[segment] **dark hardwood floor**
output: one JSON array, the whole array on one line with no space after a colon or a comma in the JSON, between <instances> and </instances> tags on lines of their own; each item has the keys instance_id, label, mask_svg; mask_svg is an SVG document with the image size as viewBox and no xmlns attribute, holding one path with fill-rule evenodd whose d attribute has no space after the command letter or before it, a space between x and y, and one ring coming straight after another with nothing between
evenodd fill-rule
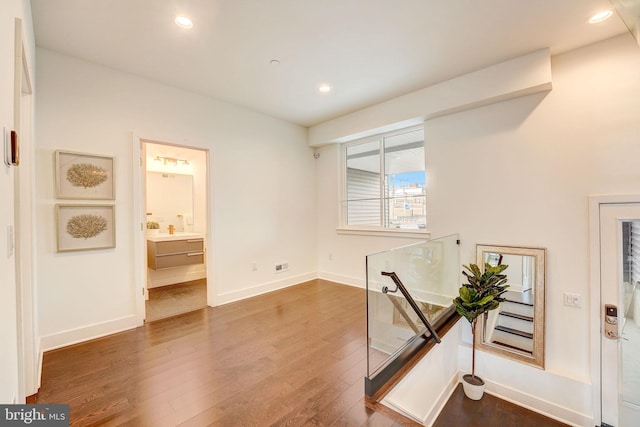
<instances>
[{"instance_id":1,"label":"dark hardwood floor","mask_svg":"<svg viewBox=\"0 0 640 427\"><path fill-rule=\"evenodd\" d=\"M42 385L35 403L66 403L70 405L71 425L192 426L413 426L417 424L392 412L365 404L363 378L366 368L365 290L320 280L316 280L225 306L204 309L151 323L139 328L92 341L49 352L44 355ZM495 409L483 418L483 426L503 425L501 409Z\"/></svg>"},{"instance_id":2,"label":"dark hardwood floor","mask_svg":"<svg viewBox=\"0 0 640 427\"><path fill-rule=\"evenodd\" d=\"M43 364L43 383L37 397L37 403L69 403L72 425L189 426L253 426L286 425L295 426L364 425L389 426L411 425L392 415L386 415L365 407L363 397L363 379L366 369L366 335L364 290L319 280L227 305L206 309L151 323L137 329L46 353Z\"/></svg>"},{"instance_id":3,"label":"dark hardwood floor","mask_svg":"<svg viewBox=\"0 0 640 427\"><path fill-rule=\"evenodd\" d=\"M486 427L490 426L511 427L552 427L569 426L565 424L498 398L489 394L485 393L480 401L476 401L466 398L461 384L459 384L434 423L432 427Z\"/></svg>"}]
</instances>

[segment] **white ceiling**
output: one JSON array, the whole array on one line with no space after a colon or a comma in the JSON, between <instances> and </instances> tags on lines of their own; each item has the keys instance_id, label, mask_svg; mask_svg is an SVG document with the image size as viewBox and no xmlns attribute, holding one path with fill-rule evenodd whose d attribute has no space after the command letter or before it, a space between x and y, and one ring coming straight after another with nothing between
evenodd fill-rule
<instances>
[{"instance_id":1,"label":"white ceiling","mask_svg":"<svg viewBox=\"0 0 640 427\"><path fill-rule=\"evenodd\" d=\"M161 0L31 0L37 46L46 48L249 108L305 126L310 126L397 96L545 47L556 54L628 31L617 15L602 24L588 25L585 21L595 12L612 7L606 0ZM172 21L178 12L193 18L194 28L188 31L176 26ZM333 92L322 96L315 90L320 82L330 82ZM272 59L280 60L280 65L270 65Z\"/></svg>"}]
</instances>

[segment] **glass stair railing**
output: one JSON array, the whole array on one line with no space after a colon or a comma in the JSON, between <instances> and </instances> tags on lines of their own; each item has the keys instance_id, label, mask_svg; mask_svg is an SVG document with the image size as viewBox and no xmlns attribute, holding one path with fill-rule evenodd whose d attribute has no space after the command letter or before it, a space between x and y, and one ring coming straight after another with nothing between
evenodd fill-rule
<instances>
[{"instance_id":1,"label":"glass stair railing","mask_svg":"<svg viewBox=\"0 0 640 427\"><path fill-rule=\"evenodd\" d=\"M426 331L421 331L420 329L409 315L398 298L389 297L394 306L415 332L420 335L424 335L425 338L433 337L437 343L441 342L439 337L426 317L422 310L418 305L402 282L400 280L395 272L382 272L381 275L390 277L396 285L396 288L392 290L385 286L381 289L384 294L395 293L399 290L413 311L420 321L426 328L430 334L427 335Z\"/></svg>"},{"instance_id":2,"label":"glass stair railing","mask_svg":"<svg viewBox=\"0 0 640 427\"><path fill-rule=\"evenodd\" d=\"M459 239L457 235L453 235L387 251L367 256L367 327L368 335L367 358L367 375L365 379L365 392L370 398L385 384L428 342L441 342L437 330L456 313L451 300L458 295L459 279Z\"/></svg>"}]
</instances>

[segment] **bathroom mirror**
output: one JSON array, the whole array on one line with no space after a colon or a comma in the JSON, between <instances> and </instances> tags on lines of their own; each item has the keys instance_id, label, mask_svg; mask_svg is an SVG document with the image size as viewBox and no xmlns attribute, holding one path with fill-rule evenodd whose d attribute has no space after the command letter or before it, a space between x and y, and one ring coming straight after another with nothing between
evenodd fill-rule
<instances>
[{"instance_id":1,"label":"bathroom mirror","mask_svg":"<svg viewBox=\"0 0 640 427\"><path fill-rule=\"evenodd\" d=\"M154 221L159 223L160 227L160 232L167 233L169 225L174 225L176 231L193 232L193 177L192 175L147 171L146 194L146 199L147 221Z\"/></svg>"},{"instance_id":2,"label":"bathroom mirror","mask_svg":"<svg viewBox=\"0 0 640 427\"><path fill-rule=\"evenodd\" d=\"M485 245L476 245L478 266L488 263L493 266L501 264L510 266L503 273L507 275L509 288L503 296L506 300L496 309L488 312L481 316L476 337L476 345L481 350L544 369L545 294L545 275L546 249L538 248Z\"/></svg>"}]
</instances>

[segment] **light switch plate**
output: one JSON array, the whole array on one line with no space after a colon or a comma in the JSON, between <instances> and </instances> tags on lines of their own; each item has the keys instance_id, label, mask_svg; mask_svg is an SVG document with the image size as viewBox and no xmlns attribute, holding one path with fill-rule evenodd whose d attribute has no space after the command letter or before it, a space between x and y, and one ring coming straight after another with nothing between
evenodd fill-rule
<instances>
[{"instance_id":1,"label":"light switch plate","mask_svg":"<svg viewBox=\"0 0 640 427\"><path fill-rule=\"evenodd\" d=\"M13 225L8 225L7 228L7 256L8 258L12 256L14 252L15 243L14 242L14 230Z\"/></svg>"},{"instance_id":2,"label":"light switch plate","mask_svg":"<svg viewBox=\"0 0 640 427\"><path fill-rule=\"evenodd\" d=\"M580 294L568 293L564 293L564 305L568 306L577 307L581 307L582 305L582 298Z\"/></svg>"}]
</instances>

